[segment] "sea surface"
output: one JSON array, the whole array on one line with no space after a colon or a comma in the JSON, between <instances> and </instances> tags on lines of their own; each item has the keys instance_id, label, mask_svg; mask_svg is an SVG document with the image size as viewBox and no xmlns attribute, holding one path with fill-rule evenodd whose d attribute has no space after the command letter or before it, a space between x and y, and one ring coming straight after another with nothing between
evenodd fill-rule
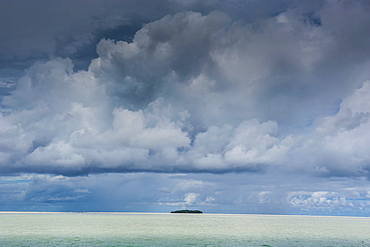
<instances>
[{"instance_id":1,"label":"sea surface","mask_svg":"<svg viewBox=\"0 0 370 247\"><path fill-rule=\"evenodd\" d=\"M128 213L26 213L0 212L0 246L109 246L256 246L273 247L292 246L296 247L303 246L370 246L370 218L352 217L286 216L270 215L180 214Z\"/></svg>"}]
</instances>

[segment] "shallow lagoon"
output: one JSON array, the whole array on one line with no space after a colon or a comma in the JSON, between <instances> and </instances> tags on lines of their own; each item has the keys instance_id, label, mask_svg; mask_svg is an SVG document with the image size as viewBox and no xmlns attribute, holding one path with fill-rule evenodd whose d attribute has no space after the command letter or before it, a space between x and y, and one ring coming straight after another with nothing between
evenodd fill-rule
<instances>
[{"instance_id":1,"label":"shallow lagoon","mask_svg":"<svg viewBox=\"0 0 370 247\"><path fill-rule=\"evenodd\" d=\"M350 217L287 216L265 215L185 214L120 213L20 213L2 212L0 216L0 246L370 246L370 218Z\"/></svg>"}]
</instances>

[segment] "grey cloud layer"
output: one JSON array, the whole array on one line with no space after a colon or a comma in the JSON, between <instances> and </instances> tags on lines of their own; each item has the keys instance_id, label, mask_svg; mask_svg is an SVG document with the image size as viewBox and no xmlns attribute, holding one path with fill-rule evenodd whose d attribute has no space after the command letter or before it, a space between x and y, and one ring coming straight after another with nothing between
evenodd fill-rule
<instances>
[{"instance_id":1,"label":"grey cloud layer","mask_svg":"<svg viewBox=\"0 0 370 247\"><path fill-rule=\"evenodd\" d=\"M295 176L272 173L265 174L262 180L260 175L243 173L235 174L195 174L128 173L124 174L103 174L80 177L68 177L39 174L5 177L0 177L2 181L0 188L2 194L0 206L1 210L11 210L74 211L119 211L168 212L177 208L200 208L206 212L241 213L298 214L319 214L367 216L369 212L370 187L364 178L325 178L321 177L313 178L309 176Z\"/></svg>"},{"instance_id":2,"label":"grey cloud layer","mask_svg":"<svg viewBox=\"0 0 370 247\"><path fill-rule=\"evenodd\" d=\"M370 108L368 99L370 94L368 69L370 48L366 31L370 26L369 10L360 5L346 1L324 4L314 12L307 13L303 7L291 8L275 16L246 23L233 20L229 15L216 11L205 15L195 12L181 12L144 25L130 42L102 39L97 46L98 57L92 60L88 69L75 72L71 59L57 58L33 65L17 83L17 87L9 96L3 97L0 120L0 168L2 173L30 172L75 175L104 172L206 172L217 173L247 171L257 172L272 168L308 172L322 176L365 176L368 172L369 156L367 151ZM197 194L188 194L183 203L197 200Z\"/></svg>"}]
</instances>

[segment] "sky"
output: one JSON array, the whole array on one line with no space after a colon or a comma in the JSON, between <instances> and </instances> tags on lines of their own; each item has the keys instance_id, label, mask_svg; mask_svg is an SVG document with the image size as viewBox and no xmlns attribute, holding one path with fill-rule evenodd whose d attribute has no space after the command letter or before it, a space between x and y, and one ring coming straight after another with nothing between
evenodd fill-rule
<instances>
[{"instance_id":1,"label":"sky","mask_svg":"<svg viewBox=\"0 0 370 247\"><path fill-rule=\"evenodd\" d=\"M77 0L0 0L0 211L75 211L169 212L178 209L199 209L206 213L232 213L370 216L370 2L365 0L316 0L310 1L288 0Z\"/></svg>"}]
</instances>

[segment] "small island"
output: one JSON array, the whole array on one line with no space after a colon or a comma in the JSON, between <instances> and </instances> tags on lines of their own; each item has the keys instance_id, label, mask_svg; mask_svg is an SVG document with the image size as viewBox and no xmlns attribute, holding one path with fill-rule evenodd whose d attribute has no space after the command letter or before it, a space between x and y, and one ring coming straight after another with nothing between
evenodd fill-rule
<instances>
[{"instance_id":1,"label":"small island","mask_svg":"<svg viewBox=\"0 0 370 247\"><path fill-rule=\"evenodd\" d=\"M187 213L198 214L202 214L203 212L199 210L178 210L174 211L171 211L171 213Z\"/></svg>"}]
</instances>

